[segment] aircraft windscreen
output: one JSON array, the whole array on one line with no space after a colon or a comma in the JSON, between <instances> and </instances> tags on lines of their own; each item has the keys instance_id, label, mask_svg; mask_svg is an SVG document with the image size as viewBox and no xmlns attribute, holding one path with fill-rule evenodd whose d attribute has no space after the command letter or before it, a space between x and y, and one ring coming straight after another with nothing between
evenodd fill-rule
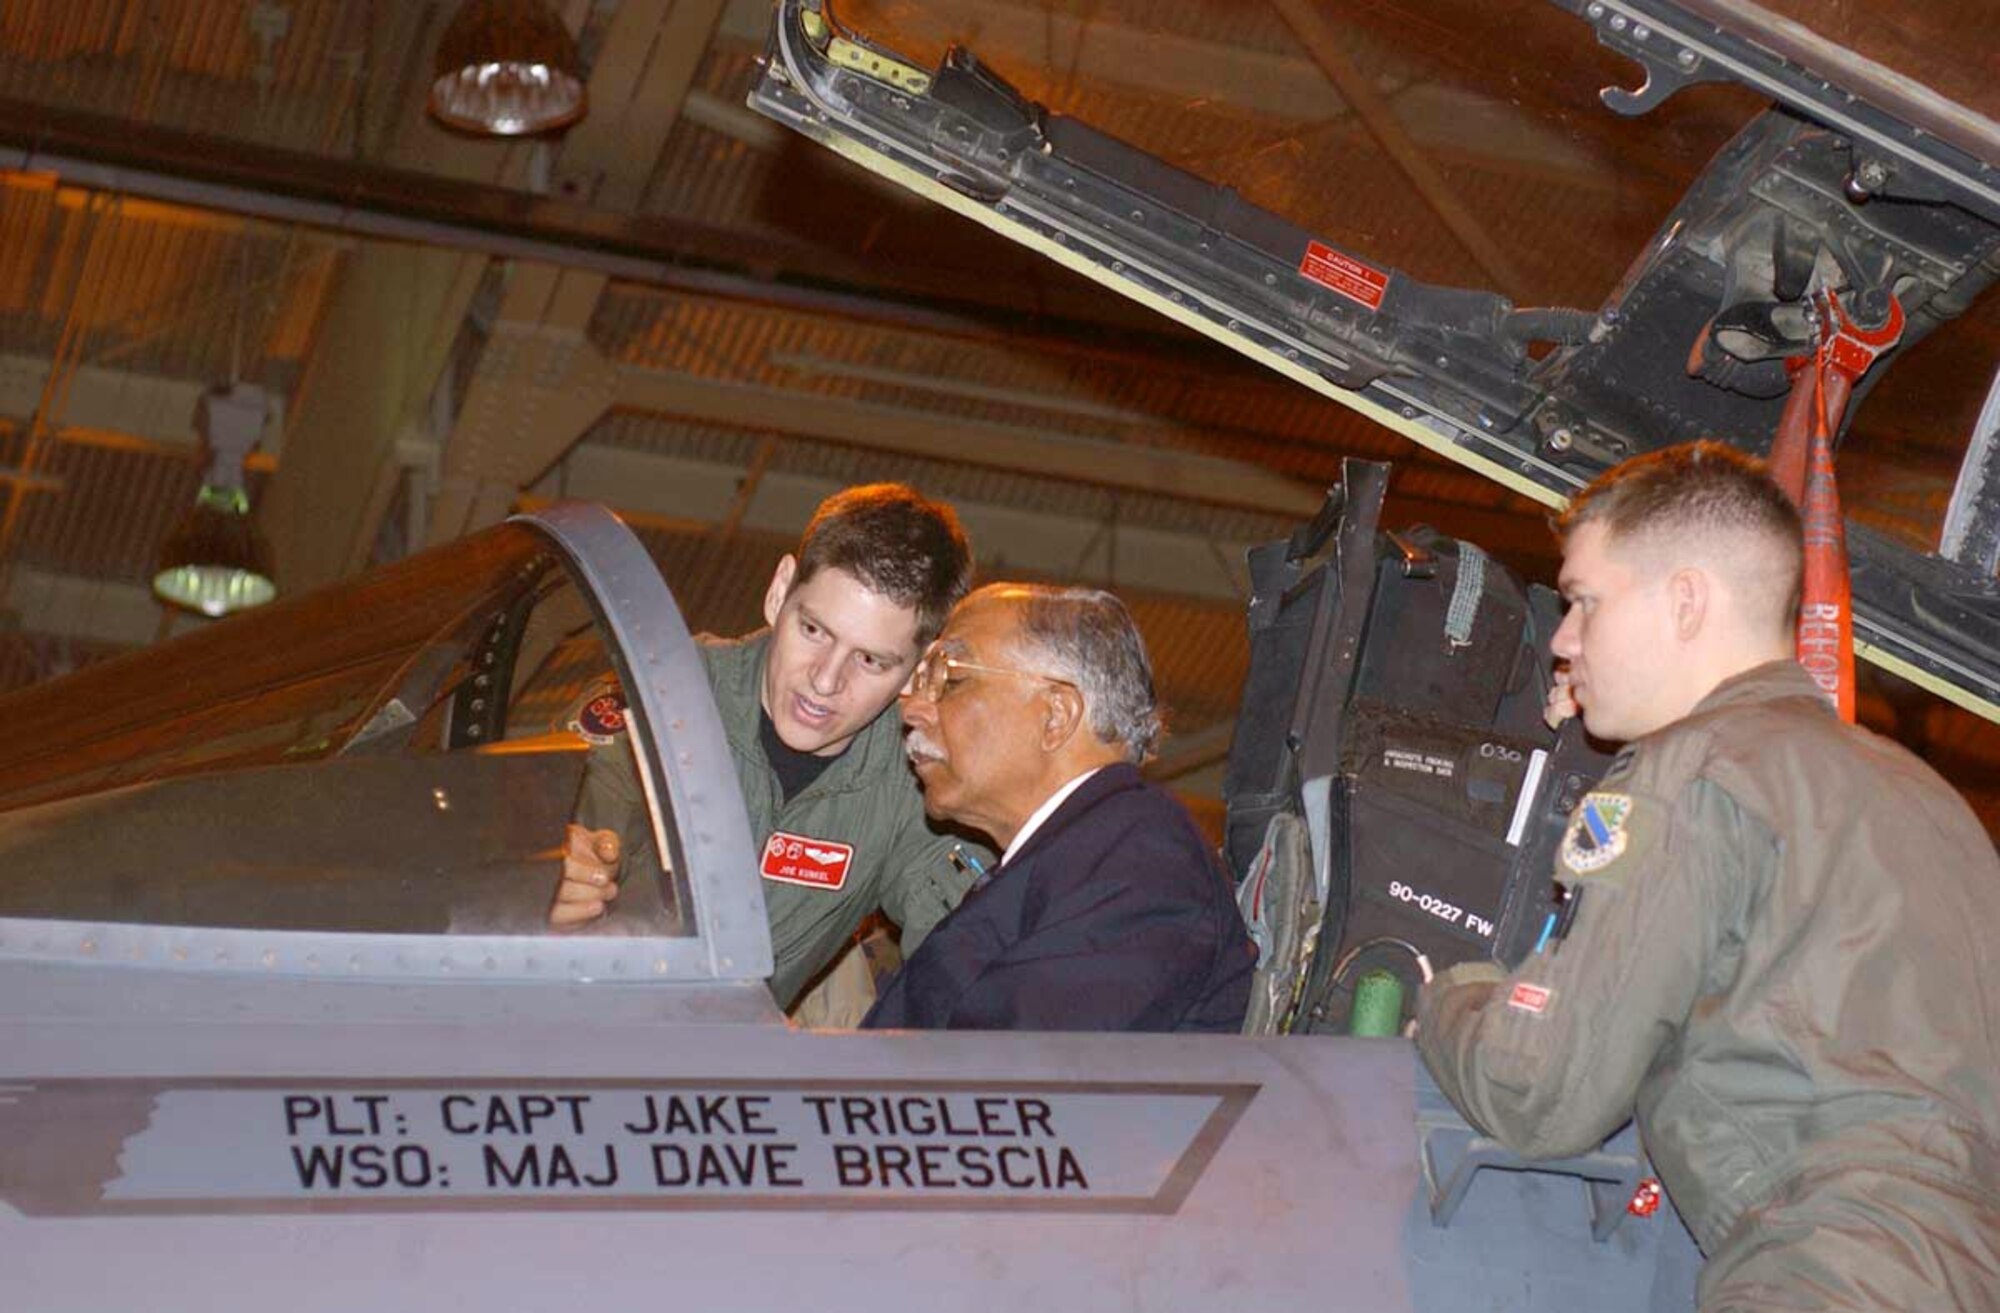
<instances>
[{"instance_id":1,"label":"aircraft windscreen","mask_svg":"<svg viewBox=\"0 0 2000 1313\"><path fill-rule=\"evenodd\" d=\"M632 804L616 817L624 842L650 853L658 848L634 758L614 661L591 607L542 537L510 524L347 584L79 674L55 690L66 703L100 709L34 726L0 754L0 916L226 928L370 933L545 934L567 827L588 798L610 792ZM683 899L654 859L644 880L629 878L614 934L680 934ZM100 708L97 699L120 687L138 689L120 708Z\"/></svg>"},{"instance_id":2,"label":"aircraft windscreen","mask_svg":"<svg viewBox=\"0 0 2000 1313\"><path fill-rule=\"evenodd\" d=\"M1545 0L1283 0L1246 4L1238 0L1109 0L1089 5L939 4L929 0L840 0L833 8L844 27L932 68L952 40L960 41L1027 95L1331 239L1433 283L1493 287L1520 303L1596 305L1706 162L1762 103L1740 87L1699 87L1634 123L1608 113L1596 98L1599 86L1630 80L1630 66L1595 42L1589 27Z\"/></svg>"},{"instance_id":3,"label":"aircraft windscreen","mask_svg":"<svg viewBox=\"0 0 2000 1313\"><path fill-rule=\"evenodd\" d=\"M1637 88L1646 78L1638 65L1599 44L1590 24L1550 0L1098 0L1088 4L974 3L970 0L835 0L829 7L842 27L928 71L958 41L1025 95L1276 213L1331 243L1434 284L1495 289L1519 305L1600 306L1710 159L1768 102L1733 82L1690 86L1637 118L1620 117L1599 101L1601 87ZM1959 462L2000 353L2000 308L1991 297L1911 350L1861 403L1841 451L1844 500L1851 515L1919 551L1934 551ZM1942 0L1908 16L1857 0L1780 0L1766 8L1983 114L2000 111L1989 43L1970 36L1987 26L1990 0ZM1690 7L1721 20L1749 8L1732 0L1702 0ZM1363 419L1329 415L1329 438Z\"/></svg>"}]
</instances>

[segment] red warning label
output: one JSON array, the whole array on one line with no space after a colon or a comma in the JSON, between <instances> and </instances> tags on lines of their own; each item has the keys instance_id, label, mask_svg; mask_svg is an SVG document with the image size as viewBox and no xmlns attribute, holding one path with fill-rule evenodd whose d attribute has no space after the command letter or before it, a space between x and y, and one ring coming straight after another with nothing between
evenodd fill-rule
<instances>
[{"instance_id":1,"label":"red warning label","mask_svg":"<svg viewBox=\"0 0 2000 1313\"><path fill-rule=\"evenodd\" d=\"M1298 271L1305 277L1372 310L1381 309L1389 277L1387 272L1365 264L1316 240L1310 240Z\"/></svg>"}]
</instances>

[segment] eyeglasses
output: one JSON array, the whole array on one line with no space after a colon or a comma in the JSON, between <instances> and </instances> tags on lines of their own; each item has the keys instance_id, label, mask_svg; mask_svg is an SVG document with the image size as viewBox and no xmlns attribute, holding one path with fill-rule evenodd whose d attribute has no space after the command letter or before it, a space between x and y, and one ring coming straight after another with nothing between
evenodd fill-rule
<instances>
[{"instance_id":1,"label":"eyeglasses","mask_svg":"<svg viewBox=\"0 0 2000 1313\"><path fill-rule=\"evenodd\" d=\"M934 647L920 658L910 676L908 694L934 704L941 700L956 682L953 672L966 671L1031 679L1076 689L1072 681L1031 671L985 665L957 659Z\"/></svg>"}]
</instances>

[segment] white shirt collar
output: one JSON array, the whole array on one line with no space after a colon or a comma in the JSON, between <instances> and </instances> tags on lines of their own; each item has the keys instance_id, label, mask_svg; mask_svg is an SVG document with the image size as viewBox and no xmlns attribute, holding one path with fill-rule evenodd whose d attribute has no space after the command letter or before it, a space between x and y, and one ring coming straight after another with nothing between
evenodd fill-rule
<instances>
[{"instance_id":1,"label":"white shirt collar","mask_svg":"<svg viewBox=\"0 0 2000 1313\"><path fill-rule=\"evenodd\" d=\"M1062 804L1077 789L1103 766L1090 769L1068 781L1056 790L1034 811L1016 834L1002 855L1000 864L1004 866L1025 844L1040 827Z\"/></svg>"}]
</instances>

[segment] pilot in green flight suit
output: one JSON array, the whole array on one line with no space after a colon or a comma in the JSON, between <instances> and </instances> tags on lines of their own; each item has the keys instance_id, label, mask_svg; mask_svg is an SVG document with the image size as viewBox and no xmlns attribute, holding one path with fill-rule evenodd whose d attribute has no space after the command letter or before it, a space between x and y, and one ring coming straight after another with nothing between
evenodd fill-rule
<instances>
[{"instance_id":1,"label":"pilot in green flight suit","mask_svg":"<svg viewBox=\"0 0 2000 1313\"><path fill-rule=\"evenodd\" d=\"M1791 653L1801 545L1796 513L1753 461L1712 443L1627 461L1581 494L1563 519L1565 619L1551 646L1569 666L1551 699L1552 719L1580 711L1592 735L1629 744L1569 822L1556 875L1568 898L1543 946L1509 976L1489 964L1461 964L1423 989L1418 1044L1439 1084L1470 1121L1526 1157L1560 1157L1589 1150L1635 1111L1651 1161L1708 1259L1699 1288L1703 1311L2000 1308L2000 994L1987 941L2000 872L1993 845L1963 801L1928 767L1900 747L1842 722Z\"/></svg>"},{"instance_id":2,"label":"pilot in green flight suit","mask_svg":"<svg viewBox=\"0 0 2000 1313\"><path fill-rule=\"evenodd\" d=\"M907 952L962 898L971 877L951 861L956 840L929 827L892 707L914 663L970 580L970 550L950 508L895 484L846 489L820 505L796 553L780 562L764 598L769 630L735 642L704 638L702 652L756 839L776 960L771 989L788 1006L878 909L898 923ZM590 734L597 741L565 856L564 876L549 920L560 927L601 917L618 894L618 861L595 850L609 830L635 865L655 863L642 799L621 734Z\"/></svg>"}]
</instances>

